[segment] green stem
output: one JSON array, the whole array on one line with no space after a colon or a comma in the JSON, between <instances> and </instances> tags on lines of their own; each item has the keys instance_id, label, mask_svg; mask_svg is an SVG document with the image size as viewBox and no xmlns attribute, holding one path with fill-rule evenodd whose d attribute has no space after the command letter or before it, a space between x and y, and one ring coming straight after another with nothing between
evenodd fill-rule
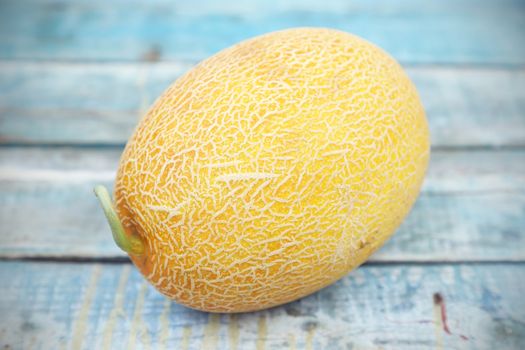
<instances>
[{"instance_id":1,"label":"green stem","mask_svg":"<svg viewBox=\"0 0 525 350\"><path fill-rule=\"evenodd\" d=\"M132 255L142 255L144 252L144 244L138 236L134 235L127 235L115 210L109 193L105 186L97 185L94 189L95 194L98 198L112 231L114 241L122 250Z\"/></svg>"}]
</instances>

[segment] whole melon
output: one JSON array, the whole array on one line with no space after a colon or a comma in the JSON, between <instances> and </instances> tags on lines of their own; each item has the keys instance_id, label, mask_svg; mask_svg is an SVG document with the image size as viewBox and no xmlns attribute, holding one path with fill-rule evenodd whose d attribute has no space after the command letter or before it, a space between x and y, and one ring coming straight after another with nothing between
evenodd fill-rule
<instances>
[{"instance_id":1,"label":"whole melon","mask_svg":"<svg viewBox=\"0 0 525 350\"><path fill-rule=\"evenodd\" d=\"M415 201L422 183L429 159L429 134L425 114L415 88L398 63L378 47L351 34L329 29L299 28L270 33L242 42L203 61L168 88L143 118L126 147L120 162L114 194L116 211L127 237L135 237L143 246L138 250L129 250L132 260L142 273L161 293L191 308L214 312L241 312L268 308L300 298L331 284L365 261L398 227Z\"/></svg>"}]
</instances>

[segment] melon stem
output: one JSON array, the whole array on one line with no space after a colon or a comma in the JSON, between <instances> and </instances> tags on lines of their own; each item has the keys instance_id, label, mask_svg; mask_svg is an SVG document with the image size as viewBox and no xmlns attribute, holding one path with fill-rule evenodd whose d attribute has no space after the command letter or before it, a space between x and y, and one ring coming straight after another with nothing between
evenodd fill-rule
<instances>
[{"instance_id":1,"label":"melon stem","mask_svg":"<svg viewBox=\"0 0 525 350\"><path fill-rule=\"evenodd\" d=\"M106 187L102 185L98 185L93 189L101 205L110 226L114 240L119 248L131 255L142 255L144 252L144 244L140 238L136 235L130 235L126 234L125 230L115 210L109 193Z\"/></svg>"}]
</instances>

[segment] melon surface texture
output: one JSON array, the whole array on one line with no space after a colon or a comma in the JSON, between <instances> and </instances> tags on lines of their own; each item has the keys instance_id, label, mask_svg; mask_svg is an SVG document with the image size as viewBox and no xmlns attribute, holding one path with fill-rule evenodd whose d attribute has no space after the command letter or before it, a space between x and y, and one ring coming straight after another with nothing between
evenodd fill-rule
<instances>
[{"instance_id":1,"label":"melon surface texture","mask_svg":"<svg viewBox=\"0 0 525 350\"><path fill-rule=\"evenodd\" d=\"M300 298L331 284L365 261L396 229L410 210L420 190L429 159L429 134L424 111L415 88L398 63L379 48L353 35L331 29L299 28L271 33L245 41L221 52L202 62L170 86L155 103L140 123L122 155L115 184L115 208L126 235L138 239L143 248L130 253L131 259L144 275L160 292L189 307L212 312L240 312L268 308Z\"/></svg>"}]
</instances>

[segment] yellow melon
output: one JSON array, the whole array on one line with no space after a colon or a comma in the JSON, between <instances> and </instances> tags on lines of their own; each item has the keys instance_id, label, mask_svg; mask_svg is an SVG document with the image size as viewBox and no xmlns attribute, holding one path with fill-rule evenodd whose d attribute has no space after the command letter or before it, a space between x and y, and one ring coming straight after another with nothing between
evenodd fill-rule
<instances>
[{"instance_id":1,"label":"yellow melon","mask_svg":"<svg viewBox=\"0 0 525 350\"><path fill-rule=\"evenodd\" d=\"M263 309L298 299L334 282L365 261L397 228L409 211L419 192L429 158L429 135L425 115L414 86L396 61L379 48L351 34L329 29L299 28L271 33L242 42L207 59L176 81L155 103L140 123L122 155L115 185L115 206L117 213L112 223L117 243L130 254L132 260L144 275L160 292L189 307L212 312L238 312ZM106 197L106 210L111 217L111 208ZM104 197L103 190L98 187L99 196Z\"/></svg>"}]
</instances>

